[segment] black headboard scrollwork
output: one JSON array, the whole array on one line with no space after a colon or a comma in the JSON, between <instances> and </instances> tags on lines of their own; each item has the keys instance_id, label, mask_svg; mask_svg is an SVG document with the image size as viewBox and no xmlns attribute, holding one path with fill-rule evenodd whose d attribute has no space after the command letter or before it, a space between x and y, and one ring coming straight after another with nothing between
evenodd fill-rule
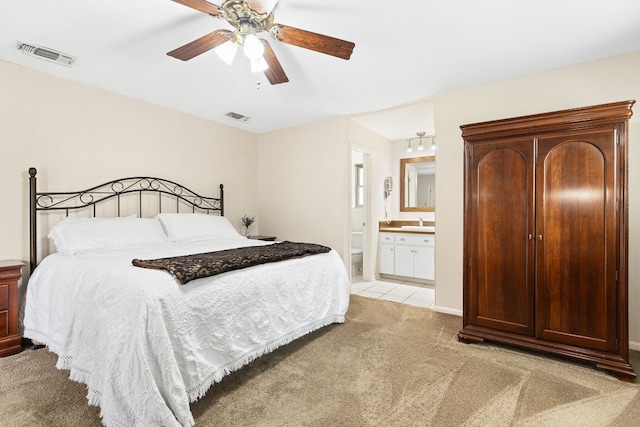
<instances>
[{"instance_id":1,"label":"black headboard scrollwork","mask_svg":"<svg viewBox=\"0 0 640 427\"><path fill-rule=\"evenodd\" d=\"M202 196L175 182L161 178L151 177L132 177L113 180L82 191L60 192L38 192L37 187L36 168L32 167L29 171L30 219L30 264L31 272L37 265L37 215L39 211L63 211L67 217L71 211L87 209L91 210L91 216L95 217L97 212L95 207L109 200L115 204L116 217L121 215L121 205L124 195L130 195L137 196L137 214L141 217L143 210L143 195L156 193L157 201L156 213L162 212L164 199L165 205L172 200L175 205L174 212L184 211L185 207L192 212L211 213L217 213L224 216L224 196L223 185L219 184L220 192L219 198Z\"/></svg>"}]
</instances>

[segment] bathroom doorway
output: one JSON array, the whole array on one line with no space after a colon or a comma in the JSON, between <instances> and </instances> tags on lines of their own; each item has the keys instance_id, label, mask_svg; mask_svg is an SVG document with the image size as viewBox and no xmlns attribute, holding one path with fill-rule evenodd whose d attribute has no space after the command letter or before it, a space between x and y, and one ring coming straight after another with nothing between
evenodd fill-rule
<instances>
[{"instance_id":1,"label":"bathroom doorway","mask_svg":"<svg viewBox=\"0 0 640 427\"><path fill-rule=\"evenodd\" d=\"M349 225L350 259L349 263L350 267L351 283L357 283L365 280L370 280L370 243L369 232L370 228L369 177L369 153L363 148L352 144L350 166L351 172L350 189L350 208Z\"/></svg>"}]
</instances>

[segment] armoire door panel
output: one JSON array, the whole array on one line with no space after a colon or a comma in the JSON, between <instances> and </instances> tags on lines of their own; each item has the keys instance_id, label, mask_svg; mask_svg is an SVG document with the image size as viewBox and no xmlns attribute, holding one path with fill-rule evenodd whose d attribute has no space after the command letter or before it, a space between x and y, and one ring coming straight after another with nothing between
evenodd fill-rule
<instances>
[{"instance_id":1,"label":"armoire door panel","mask_svg":"<svg viewBox=\"0 0 640 427\"><path fill-rule=\"evenodd\" d=\"M615 134L612 129L540 138L538 142L537 177L537 208L536 227L539 238L537 242L537 301L536 305L537 335L544 339L601 350L614 351L616 332L616 266L615 157Z\"/></svg>"},{"instance_id":2,"label":"armoire door panel","mask_svg":"<svg viewBox=\"0 0 640 427\"><path fill-rule=\"evenodd\" d=\"M474 150L471 161L472 165L471 185L474 190L471 215L474 231L472 252L483 256L472 256L471 300L476 302L470 308L470 321L474 324L524 334L534 335L534 309L525 307L533 307L533 272L531 261L532 243L528 238L533 222L530 214L533 186L531 173L533 153L531 140L488 144Z\"/></svg>"}]
</instances>

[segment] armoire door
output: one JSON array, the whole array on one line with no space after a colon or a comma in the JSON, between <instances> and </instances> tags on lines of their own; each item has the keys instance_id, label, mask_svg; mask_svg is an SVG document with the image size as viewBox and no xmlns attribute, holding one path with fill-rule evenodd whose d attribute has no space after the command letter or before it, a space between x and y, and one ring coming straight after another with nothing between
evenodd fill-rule
<instances>
[{"instance_id":1,"label":"armoire door","mask_svg":"<svg viewBox=\"0 0 640 427\"><path fill-rule=\"evenodd\" d=\"M537 336L542 339L603 351L615 352L617 315L616 284L617 245L616 190L617 169L616 160L616 128L612 126L604 129L568 132L539 138L537 143L536 200L536 312Z\"/></svg>"},{"instance_id":2,"label":"armoire door","mask_svg":"<svg viewBox=\"0 0 640 427\"><path fill-rule=\"evenodd\" d=\"M471 223L467 226L474 231L466 236L470 250L468 262L468 283L465 310L466 323L531 336L535 335L534 316L534 241L531 234L534 226L533 210L534 182L534 147L532 138L511 140L498 140L467 147L468 167L467 184L468 188L467 213Z\"/></svg>"}]
</instances>

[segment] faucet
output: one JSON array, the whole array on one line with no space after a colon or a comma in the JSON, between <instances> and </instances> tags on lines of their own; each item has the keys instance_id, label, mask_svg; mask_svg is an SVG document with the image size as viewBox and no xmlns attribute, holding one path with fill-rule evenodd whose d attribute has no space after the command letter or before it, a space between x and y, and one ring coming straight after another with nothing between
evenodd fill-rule
<instances>
[{"instance_id":1,"label":"faucet","mask_svg":"<svg viewBox=\"0 0 640 427\"><path fill-rule=\"evenodd\" d=\"M417 218L419 219L419 226L423 226L423 218L421 217Z\"/></svg>"}]
</instances>

